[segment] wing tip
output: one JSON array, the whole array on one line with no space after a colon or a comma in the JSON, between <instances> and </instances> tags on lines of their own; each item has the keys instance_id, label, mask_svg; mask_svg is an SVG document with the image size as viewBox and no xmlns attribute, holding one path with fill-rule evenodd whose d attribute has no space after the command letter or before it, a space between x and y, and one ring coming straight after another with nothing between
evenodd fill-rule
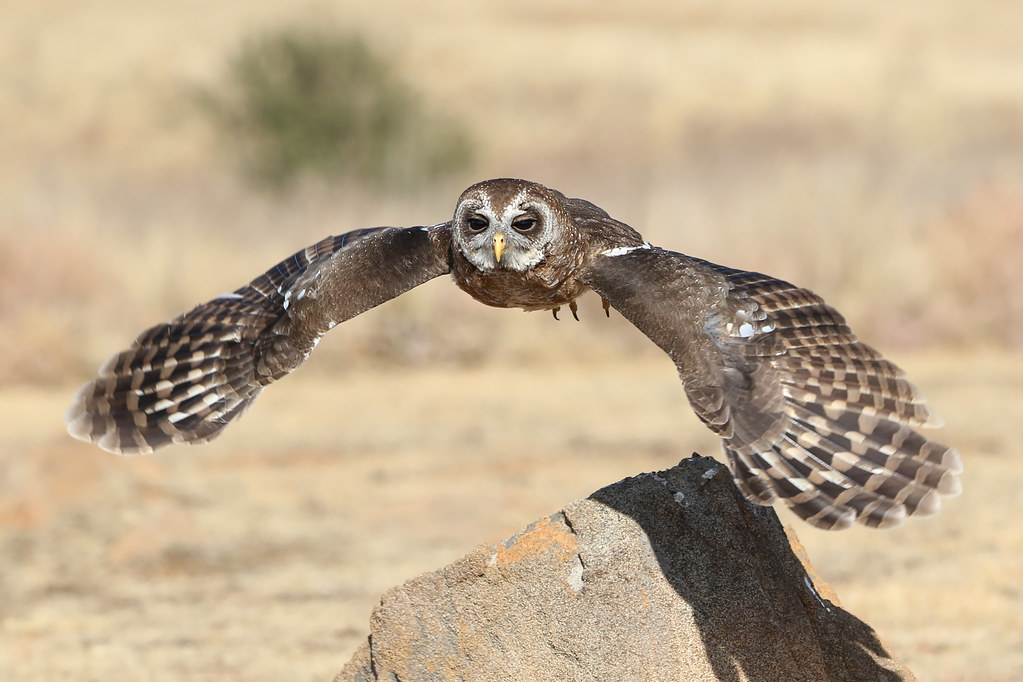
<instances>
[{"instance_id":1,"label":"wing tip","mask_svg":"<svg viewBox=\"0 0 1023 682\"><path fill-rule=\"evenodd\" d=\"M96 431L93 418L93 413L88 409L89 396L95 392L96 379L83 384L75 393L71 402L62 414L62 419L69 435L81 442L96 443Z\"/></svg>"},{"instance_id":2,"label":"wing tip","mask_svg":"<svg viewBox=\"0 0 1023 682\"><path fill-rule=\"evenodd\" d=\"M150 454L156 449L144 439L139 432L135 431L136 438L130 439L125 438L126 433L118 429L112 419L104 418L104 410L96 407L105 403L93 401L100 378L85 383L76 392L62 415L66 430L69 435L79 441L92 444L107 452L118 455L135 455Z\"/></svg>"}]
</instances>

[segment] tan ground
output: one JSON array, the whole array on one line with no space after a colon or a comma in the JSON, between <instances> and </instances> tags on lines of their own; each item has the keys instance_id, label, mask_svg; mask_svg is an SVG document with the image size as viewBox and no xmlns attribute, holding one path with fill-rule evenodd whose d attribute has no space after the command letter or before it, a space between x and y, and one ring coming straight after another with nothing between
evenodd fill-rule
<instances>
[{"instance_id":1,"label":"tan ground","mask_svg":"<svg viewBox=\"0 0 1023 682\"><path fill-rule=\"evenodd\" d=\"M0 395L0 429L18 434L0 459L0 549L4 558L0 658L6 679L327 680L366 634L369 612L382 590L413 575L446 564L479 543L499 541L531 520L620 477L670 466L694 449L717 453L714 443L690 415L669 363L654 356L633 362L436 369L327 375L314 363L268 392L224 439L204 447L179 447L155 457L122 459L66 439L57 420L72 387L4 390ZM967 465L964 496L950 501L937 519L915 520L895 531L818 532L793 519L811 557L851 611L873 625L922 680L1014 680L1023 675L1023 530L1015 520L1023 474L1014 435L1023 415L1023 361L1003 355L906 358L904 362L950 422L942 437L960 447ZM552 342L565 347L559 331L552 328Z\"/></svg>"},{"instance_id":2,"label":"tan ground","mask_svg":"<svg viewBox=\"0 0 1023 682\"><path fill-rule=\"evenodd\" d=\"M436 222L448 217L456 194L473 180L504 175L528 177L594 200L659 244L731 265L765 271L816 289L847 315L859 333L907 368L950 425L940 436L963 451L966 492L937 517L895 531L825 534L797 525L811 557L851 611L871 623L924 681L1023 679L1023 461L1015 434L1023 420L1023 58L1023 3L914 0L882 6L855 0L714 3L692 0L610 3L570 0L297 3L288 0L207 3L192 0L6 2L0 16L0 680L323 680L340 666L362 635L375 597L388 586L508 535L532 520L623 476L670 466L693 450L716 454L717 446L690 414L669 362L619 318L604 320L593 298L583 301L581 324L482 308L439 281L346 324L323 343L307 368L271 390L220 442L139 459L115 458L65 436L59 417L75 387L143 328L247 281L277 260L327 234L370 225ZM195 106L195 89L214 86L232 47L254 31L308 20L360 31L438 108L458 117L479 143L477 162L427 194L380 197L350 187L308 188L285 200L262 196L237 181L229 155Z\"/></svg>"}]
</instances>

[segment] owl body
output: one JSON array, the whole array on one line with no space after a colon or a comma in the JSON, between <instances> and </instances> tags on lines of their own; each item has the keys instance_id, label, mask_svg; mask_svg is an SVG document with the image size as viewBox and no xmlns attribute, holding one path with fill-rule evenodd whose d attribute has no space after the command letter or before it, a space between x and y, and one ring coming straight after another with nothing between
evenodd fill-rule
<instances>
[{"instance_id":1,"label":"owl body","mask_svg":"<svg viewBox=\"0 0 1023 682\"><path fill-rule=\"evenodd\" d=\"M573 303L588 288L581 279L584 267L599 251L642 244L642 237L630 227L612 219L601 209L588 202L567 198L561 193L531 182L511 179L483 181L468 188L460 197L452 225L451 262L452 278L458 286L475 299L489 306L528 310L554 310ZM494 248L499 239L503 245L499 251Z\"/></svg>"},{"instance_id":2,"label":"owl body","mask_svg":"<svg viewBox=\"0 0 1023 682\"><path fill-rule=\"evenodd\" d=\"M216 437L265 387L300 365L322 336L333 327L432 278L449 273L460 288L485 305L536 310L575 306L575 300L589 288L624 316L672 358L695 414L719 436L736 484L751 502L766 504L781 500L812 525L828 529L846 528L857 522L874 527L898 526L907 516L936 514L942 497L958 495L961 461L954 449L929 440L916 430L940 422L900 369L855 337L842 316L813 293L766 275L727 268L647 244L639 233L591 203L524 180L498 179L472 185L459 198L451 221L425 227L366 229L328 238L293 255L243 287L147 331L102 367L98 378L81 387L65 416L70 434L117 453L146 453L172 443L198 443Z\"/></svg>"},{"instance_id":3,"label":"owl body","mask_svg":"<svg viewBox=\"0 0 1023 682\"><path fill-rule=\"evenodd\" d=\"M576 273L582 260L581 255L558 259L552 263L544 262L537 268L524 272L498 267L488 271L479 270L458 251L452 254L452 277L456 285L476 300L489 306L503 308L518 308L528 311L555 309L572 303L588 288L580 282Z\"/></svg>"}]
</instances>

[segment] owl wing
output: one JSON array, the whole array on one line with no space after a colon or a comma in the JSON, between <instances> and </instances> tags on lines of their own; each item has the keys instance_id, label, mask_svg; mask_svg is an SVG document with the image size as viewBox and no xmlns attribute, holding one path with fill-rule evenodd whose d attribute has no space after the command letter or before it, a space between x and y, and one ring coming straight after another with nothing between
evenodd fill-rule
<instances>
[{"instance_id":1,"label":"owl wing","mask_svg":"<svg viewBox=\"0 0 1023 682\"><path fill-rule=\"evenodd\" d=\"M265 386L297 368L328 329L449 270L450 224L427 227L365 229L327 238L287 258L245 286L215 298L170 321L141 333L129 349L112 356L99 370L99 377L81 386L64 416L70 435L118 454L143 454L173 443L201 443L216 437L230 421L240 415Z\"/></svg>"},{"instance_id":2,"label":"owl wing","mask_svg":"<svg viewBox=\"0 0 1023 682\"><path fill-rule=\"evenodd\" d=\"M898 526L909 514L932 515L940 508L940 496L958 495L961 464L956 451L926 439L914 429L941 423L901 370L854 336L841 315L812 292L764 275L731 269L646 245L606 250L592 259L581 279L666 352L676 364L691 405L701 420L721 437L735 481L748 498L763 505L781 498L801 517L821 528L847 528L855 521L874 527Z\"/></svg>"}]
</instances>

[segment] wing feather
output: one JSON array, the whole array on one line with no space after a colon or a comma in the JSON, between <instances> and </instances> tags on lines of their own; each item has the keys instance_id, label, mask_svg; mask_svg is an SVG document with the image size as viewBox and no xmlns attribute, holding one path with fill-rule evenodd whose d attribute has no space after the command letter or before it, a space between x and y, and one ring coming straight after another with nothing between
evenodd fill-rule
<instances>
[{"instance_id":1,"label":"wing feather","mask_svg":"<svg viewBox=\"0 0 1023 682\"><path fill-rule=\"evenodd\" d=\"M448 223L427 228L371 228L328 237L290 256L233 293L221 295L170 321L142 332L129 349L113 355L101 368L97 378L80 387L64 417L72 436L119 454L147 453L173 443L201 443L216 437L229 422L244 412L265 386L299 367L326 330L449 270L450 229Z\"/></svg>"},{"instance_id":2,"label":"wing feather","mask_svg":"<svg viewBox=\"0 0 1023 682\"><path fill-rule=\"evenodd\" d=\"M813 292L759 273L736 270L655 248L598 256L589 266L583 280L673 358L695 412L721 438L738 486L749 499L763 505L780 498L808 522L823 528L845 528L856 522L879 528L899 525L909 515L931 516L940 508L940 497L959 494L962 465L955 450L927 439L914 428L939 425L941 420L927 407L921 394L906 378L905 373L855 336L843 317Z\"/></svg>"}]
</instances>

